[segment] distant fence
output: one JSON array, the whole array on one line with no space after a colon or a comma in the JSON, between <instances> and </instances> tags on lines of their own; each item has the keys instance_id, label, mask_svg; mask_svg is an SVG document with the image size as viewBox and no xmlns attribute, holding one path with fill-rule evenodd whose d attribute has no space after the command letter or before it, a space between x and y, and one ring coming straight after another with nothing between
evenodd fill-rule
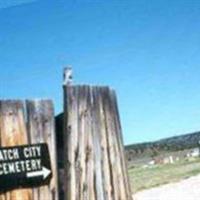
<instances>
[{"instance_id":1,"label":"distant fence","mask_svg":"<svg viewBox=\"0 0 200 200\"><path fill-rule=\"evenodd\" d=\"M16 101L4 100L0 102L0 147L10 147L18 145L23 145L39 143L47 143L51 153L50 154L52 170L52 177L51 181L49 185L36 188L26 189L16 189L0 194L0 200L58 200L57 176L56 157L55 135L54 124L54 110L52 102L48 100L28 101ZM10 182L14 181L16 180L10 180Z\"/></svg>"},{"instance_id":2,"label":"distant fence","mask_svg":"<svg viewBox=\"0 0 200 200\"><path fill-rule=\"evenodd\" d=\"M64 159L65 187L64 185L65 200L132 200L131 191L127 173L128 173L125 161L124 150L122 139L122 134L120 124L115 92L107 87L74 86L65 85L64 88L64 106L65 110L64 119Z\"/></svg>"}]
</instances>

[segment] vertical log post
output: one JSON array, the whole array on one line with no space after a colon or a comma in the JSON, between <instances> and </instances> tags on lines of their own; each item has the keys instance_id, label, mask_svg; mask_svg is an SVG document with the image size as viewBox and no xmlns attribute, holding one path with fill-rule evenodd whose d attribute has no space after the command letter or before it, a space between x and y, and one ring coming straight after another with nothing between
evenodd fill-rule
<instances>
[{"instance_id":1,"label":"vertical log post","mask_svg":"<svg viewBox=\"0 0 200 200\"><path fill-rule=\"evenodd\" d=\"M0 101L0 135L1 147L13 146L18 145L28 144L28 133L26 128L26 124L25 113L23 102L19 101ZM3 200L33 200L32 195L32 189L17 189L15 190L10 191L12 192L7 192L4 194L0 195L0 199Z\"/></svg>"},{"instance_id":2,"label":"vertical log post","mask_svg":"<svg viewBox=\"0 0 200 200\"><path fill-rule=\"evenodd\" d=\"M50 185L43 186L35 189L33 189L33 200L58 200L58 190L57 169L56 142L55 133L54 114L54 110L52 101L48 100L28 100L26 101L27 113L27 117L28 121L27 125L29 132L29 141L31 144L38 143L47 143L49 148L50 154L51 163L53 176L51 180Z\"/></svg>"},{"instance_id":3,"label":"vertical log post","mask_svg":"<svg viewBox=\"0 0 200 200\"><path fill-rule=\"evenodd\" d=\"M52 168L53 176L51 180L50 185L44 186L38 188L22 189L18 189L10 191L0 195L0 200L58 200L57 176L56 155L55 131L54 128L54 116L53 105L51 101L47 100L26 101L25 103L22 101L12 101L0 101L0 147L7 147L28 144L43 143L43 142L47 143L50 151L51 162Z\"/></svg>"},{"instance_id":4,"label":"vertical log post","mask_svg":"<svg viewBox=\"0 0 200 200\"><path fill-rule=\"evenodd\" d=\"M132 200L132 196L128 176L124 153L122 135L115 92L107 87L75 86L65 84L64 89L64 147L65 185L65 200Z\"/></svg>"}]
</instances>

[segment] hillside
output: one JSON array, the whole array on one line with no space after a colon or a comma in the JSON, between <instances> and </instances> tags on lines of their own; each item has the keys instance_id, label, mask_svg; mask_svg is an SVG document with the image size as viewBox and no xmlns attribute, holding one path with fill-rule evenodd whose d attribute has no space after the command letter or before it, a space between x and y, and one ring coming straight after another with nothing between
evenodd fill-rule
<instances>
[{"instance_id":1,"label":"hillside","mask_svg":"<svg viewBox=\"0 0 200 200\"><path fill-rule=\"evenodd\" d=\"M194 148L199 146L200 136L200 132L196 132L188 134L163 139L153 142L140 143L131 145L125 146L126 154L126 156L129 161L135 158L144 157L150 157L155 156L168 152L182 151L186 149L189 149Z\"/></svg>"}]
</instances>

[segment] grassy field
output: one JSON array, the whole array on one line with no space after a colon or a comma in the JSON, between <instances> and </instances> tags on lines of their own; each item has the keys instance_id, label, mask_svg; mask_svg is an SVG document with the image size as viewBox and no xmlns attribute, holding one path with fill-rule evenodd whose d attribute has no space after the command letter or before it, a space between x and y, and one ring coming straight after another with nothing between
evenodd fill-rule
<instances>
[{"instance_id":1,"label":"grassy field","mask_svg":"<svg viewBox=\"0 0 200 200\"><path fill-rule=\"evenodd\" d=\"M200 174L200 159L195 159L197 160L189 161L180 161L176 163L172 164L160 165L156 165L148 168L138 167L132 168L134 167L129 167L129 175L131 183L132 190L135 194L138 191L154 187L168 183L175 182L184 179L188 178L195 175Z\"/></svg>"}]
</instances>

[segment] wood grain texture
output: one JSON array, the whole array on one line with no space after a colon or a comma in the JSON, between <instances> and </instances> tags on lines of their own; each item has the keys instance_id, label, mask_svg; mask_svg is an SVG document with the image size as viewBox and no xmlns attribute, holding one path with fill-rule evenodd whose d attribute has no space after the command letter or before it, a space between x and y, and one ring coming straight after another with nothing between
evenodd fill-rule
<instances>
[{"instance_id":1,"label":"wood grain texture","mask_svg":"<svg viewBox=\"0 0 200 200\"><path fill-rule=\"evenodd\" d=\"M57 175L56 156L56 152L54 120L54 111L52 102L48 100L38 100L32 101L30 100L25 102L23 101L0 101L0 145L3 147L10 146L14 146L26 144L31 144L40 143L44 142L47 143L50 151L51 162L53 174L50 185L37 188L25 189L19 189L8 192L0 195L0 200L58 200Z\"/></svg>"},{"instance_id":2,"label":"wood grain texture","mask_svg":"<svg viewBox=\"0 0 200 200\"><path fill-rule=\"evenodd\" d=\"M65 188L65 200L132 200L124 154L122 135L116 97L115 92L107 87L73 86L64 86L64 107L65 111L64 118L64 156Z\"/></svg>"},{"instance_id":3,"label":"wood grain texture","mask_svg":"<svg viewBox=\"0 0 200 200\"><path fill-rule=\"evenodd\" d=\"M20 101L0 101L0 137L1 145L2 147L20 145L27 144L28 142L28 136L26 128L26 122L24 112L25 112L23 103ZM1 195L0 199L11 200L32 200L32 190L30 189L16 189Z\"/></svg>"},{"instance_id":4,"label":"wood grain texture","mask_svg":"<svg viewBox=\"0 0 200 200\"><path fill-rule=\"evenodd\" d=\"M31 144L40 143L47 143L49 148L50 154L51 163L53 176L51 180L50 185L44 186L41 187L33 190L33 199L40 200L58 200L58 190L57 169L57 164L56 159L57 161L56 152L56 140L55 135L54 114L53 103L49 100L28 100L26 101L27 113L27 117L28 121L27 125L29 132L29 141Z\"/></svg>"}]
</instances>

